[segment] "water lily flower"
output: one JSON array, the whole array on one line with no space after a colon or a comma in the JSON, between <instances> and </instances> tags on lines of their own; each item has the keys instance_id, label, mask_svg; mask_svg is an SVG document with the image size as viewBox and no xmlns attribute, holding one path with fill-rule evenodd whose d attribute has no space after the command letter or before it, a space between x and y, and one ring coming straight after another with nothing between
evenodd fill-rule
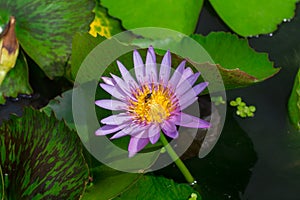
<instances>
[{"instance_id":1,"label":"water lily flower","mask_svg":"<svg viewBox=\"0 0 300 200\"><path fill-rule=\"evenodd\" d=\"M122 63L117 60L117 64L123 78L121 78L113 74L109 77L101 77L104 83L100 83L100 87L113 96L116 99L110 99L96 100L95 104L100 107L106 109L119 112L101 120L101 124L105 124L94 133L99 136L115 133L110 139L120 138L127 135L131 136L128 148L129 153L129 157L131 157L144 148L149 142L153 144L159 140L161 131L167 136L173 139L178 138L178 133L177 126L181 126L195 128L208 128L210 123L197 117L184 113L184 109L194 103L197 99L198 94L202 92L207 86L209 82L202 82L193 86L200 75L200 72L194 73L189 67L185 68L185 60L181 62L171 76L171 52L167 51L162 60L159 70L156 61L156 56L153 47L150 46L147 53L145 65L137 50L134 50L133 55L135 77L131 75Z\"/></svg>"}]
</instances>

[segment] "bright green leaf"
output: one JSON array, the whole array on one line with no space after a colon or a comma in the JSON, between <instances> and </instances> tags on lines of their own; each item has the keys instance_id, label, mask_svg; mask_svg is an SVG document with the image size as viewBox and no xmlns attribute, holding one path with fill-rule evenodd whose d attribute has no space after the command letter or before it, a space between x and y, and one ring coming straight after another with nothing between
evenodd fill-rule
<instances>
[{"instance_id":1,"label":"bright green leaf","mask_svg":"<svg viewBox=\"0 0 300 200\"><path fill-rule=\"evenodd\" d=\"M32 90L29 84L28 69L28 67L26 59L23 53L21 52L20 51L15 67L11 70L8 73L6 77L0 87L0 104L4 104L5 102L5 98L3 97L17 97L18 94L28 94L32 93Z\"/></svg>"},{"instance_id":2,"label":"bright green leaf","mask_svg":"<svg viewBox=\"0 0 300 200\"><path fill-rule=\"evenodd\" d=\"M88 31L89 24L92 20L93 14L91 12L95 4L93 0L80 0L76 1L60 0L49 1L39 0L0 0L0 18L8 18L8 16L15 16L16 20L16 32L19 42L24 50L43 70L49 77L60 76L64 75L65 71L71 52L72 38L74 34L79 31Z\"/></svg>"},{"instance_id":3,"label":"bright green leaf","mask_svg":"<svg viewBox=\"0 0 300 200\"><path fill-rule=\"evenodd\" d=\"M190 34L194 32L198 19L201 8L202 8L203 0L183 0L179 1L175 0L150 0L146 1L126 0L101 0L101 3L103 6L108 8L108 13L113 16L122 20L122 25L127 29L131 29L143 27L159 27L171 29L187 34ZM151 38L154 36L150 34L151 35L143 35Z\"/></svg>"},{"instance_id":4,"label":"bright green leaf","mask_svg":"<svg viewBox=\"0 0 300 200\"><path fill-rule=\"evenodd\" d=\"M223 80L227 89L242 87L258 82L262 81L273 76L275 74L281 69L277 68L273 68L273 63L269 61L267 53L259 53L250 48L248 42L244 39L240 39L236 36L232 34L223 32L211 32L208 36L196 35L192 35L191 37L201 44L210 55L217 66L223 78Z\"/></svg>"},{"instance_id":5,"label":"bright green leaf","mask_svg":"<svg viewBox=\"0 0 300 200\"><path fill-rule=\"evenodd\" d=\"M299 130L300 130L300 68L295 78L295 82L292 91L288 104L288 109L290 118L293 125Z\"/></svg>"},{"instance_id":6,"label":"bright green leaf","mask_svg":"<svg viewBox=\"0 0 300 200\"><path fill-rule=\"evenodd\" d=\"M123 31L123 29L121 26L121 22L111 17L107 14L107 10L103 7L101 6L99 1L98 0L96 6L93 11L95 13L95 17L93 21L90 25L90 28L89 32L92 36L97 37L98 33L101 36L108 38L118 33Z\"/></svg>"},{"instance_id":7,"label":"bright green leaf","mask_svg":"<svg viewBox=\"0 0 300 200\"><path fill-rule=\"evenodd\" d=\"M294 16L295 5L298 0L250 0L246 1L240 0L228 0L224 1L220 0L209 0L215 10L227 25L234 31L238 34L242 36L254 36L260 34L265 34L274 32L279 24L290 19Z\"/></svg>"},{"instance_id":8,"label":"bright green leaf","mask_svg":"<svg viewBox=\"0 0 300 200\"><path fill-rule=\"evenodd\" d=\"M60 199L79 199L83 192L88 178L88 169L82 153L81 143L76 133L69 130L63 122L57 120L53 115L49 117L45 114L39 111L28 108L24 110L23 117L11 116L11 119L3 124L0 128L0 165L2 166L3 174L7 174L8 178L5 183L8 187L5 194L8 199L29 199L33 200Z\"/></svg>"},{"instance_id":9,"label":"bright green leaf","mask_svg":"<svg viewBox=\"0 0 300 200\"><path fill-rule=\"evenodd\" d=\"M103 166L98 167L91 170L92 178L93 180L91 184L87 187L86 191L83 196L83 200L107 200L116 197L125 191L131 186L137 182L142 176L142 174L131 173L127 173L115 170L114 170L103 165Z\"/></svg>"},{"instance_id":10,"label":"bright green leaf","mask_svg":"<svg viewBox=\"0 0 300 200\"><path fill-rule=\"evenodd\" d=\"M136 199L151 200L155 199L172 200L186 200L190 198L192 194L193 193L197 194L197 200L201 200L201 196L190 186L186 184L180 184L176 183L172 180L162 177L156 177L147 175L140 178L138 182L131 187L117 198L114 199L117 200L123 200Z\"/></svg>"},{"instance_id":11,"label":"bright green leaf","mask_svg":"<svg viewBox=\"0 0 300 200\"><path fill-rule=\"evenodd\" d=\"M73 79L75 80L76 75L81 65L81 64L88 54L100 43L106 39L105 37L98 36L96 38L87 33L76 33L76 35L74 37L72 44L72 52L71 63L72 63L71 67L71 71Z\"/></svg>"}]
</instances>

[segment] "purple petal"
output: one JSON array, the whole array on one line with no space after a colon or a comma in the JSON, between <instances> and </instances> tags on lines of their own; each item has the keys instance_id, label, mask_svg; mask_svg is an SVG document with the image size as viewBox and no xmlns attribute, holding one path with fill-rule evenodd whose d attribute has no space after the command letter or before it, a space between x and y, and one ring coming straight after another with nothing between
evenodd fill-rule
<instances>
[{"instance_id":1,"label":"purple petal","mask_svg":"<svg viewBox=\"0 0 300 200\"><path fill-rule=\"evenodd\" d=\"M105 83L109 85L114 86L113 81L112 83L112 78L106 77L101 77L104 82Z\"/></svg>"},{"instance_id":2,"label":"purple petal","mask_svg":"<svg viewBox=\"0 0 300 200\"><path fill-rule=\"evenodd\" d=\"M188 94L184 97L180 98L179 102L180 108L180 110L183 110L192 104L199 99L197 98L199 97L189 97Z\"/></svg>"},{"instance_id":3,"label":"purple petal","mask_svg":"<svg viewBox=\"0 0 300 200\"><path fill-rule=\"evenodd\" d=\"M207 82L203 82L201 83L200 83L193 87L193 91L194 90L196 95L198 95L210 84Z\"/></svg>"},{"instance_id":4,"label":"purple petal","mask_svg":"<svg viewBox=\"0 0 300 200\"><path fill-rule=\"evenodd\" d=\"M139 135L137 136L132 136L129 143L128 149L129 153L129 157L133 157L136 153L143 149L149 142L149 139L147 138L140 137ZM143 132L139 134L142 136L145 133Z\"/></svg>"},{"instance_id":5,"label":"purple petal","mask_svg":"<svg viewBox=\"0 0 300 200\"><path fill-rule=\"evenodd\" d=\"M128 85L127 84L127 83L117 76L116 76L113 74L111 74L111 75L113 79L113 83L118 86L121 90L122 91L126 94L126 95L131 96L131 93Z\"/></svg>"},{"instance_id":6,"label":"purple petal","mask_svg":"<svg viewBox=\"0 0 300 200\"><path fill-rule=\"evenodd\" d=\"M127 104L123 102L117 100L105 99L103 100L99 100L95 101L95 104L100 107L110 110L126 110L127 108Z\"/></svg>"},{"instance_id":7,"label":"purple petal","mask_svg":"<svg viewBox=\"0 0 300 200\"><path fill-rule=\"evenodd\" d=\"M131 116L124 113L119 113L121 114L113 115L112 115L108 117L101 120L101 123L105 124L114 125L119 125L124 123L130 120L131 120L132 117Z\"/></svg>"},{"instance_id":8,"label":"purple petal","mask_svg":"<svg viewBox=\"0 0 300 200\"><path fill-rule=\"evenodd\" d=\"M154 136L149 138L149 139L151 143L151 144L155 144L159 139L160 137L160 133L155 135Z\"/></svg>"},{"instance_id":9,"label":"purple petal","mask_svg":"<svg viewBox=\"0 0 300 200\"><path fill-rule=\"evenodd\" d=\"M175 124L167 120L165 120L161 125L161 127L163 131L168 137L173 138L173 139L178 137L178 132L176 127Z\"/></svg>"},{"instance_id":10,"label":"purple petal","mask_svg":"<svg viewBox=\"0 0 300 200\"><path fill-rule=\"evenodd\" d=\"M120 100L125 100L126 98L124 93L122 91L122 93L114 86L101 83L100 82L100 87L114 97Z\"/></svg>"},{"instance_id":11,"label":"purple petal","mask_svg":"<svg viewBox=\"0 0 300 200\"><path fill-rule=\"evenodd\" d=\"M187 92L192 89L192 85L186 80L184 82L183 80L177 88L176 87L175 93L177 98L178 98Z\"/></svg>"},{"instance_id":12,"label":"purple petal","mask_svg":"<svg viewBox=\"0 0 300 200\"><path fill-rule=\"evenodd\" d=\"M176 88L176 87L180 80L182 76L182 72L183 73L186 61L187 60L183 60L179 65L173 74L169 82L169 87L171 87Z\"/></svg>"},{"instance_id":13,"label":"purple petal","mask_svg":"<svg viewBox=\"0 0 300 200\"><path fill-rule=\"evenodd\" d=\"M182 81L186 80L186 79L192 75L193 75L193 72L191 68L189 67L187 68L183 71L182 76L178 84L178 87L182 82Z\"/></svg>"},{"instance_id":14,"label":"purple petal","mask_svg":"<svg viewBox=\"0 0 300 200\"><path fill-rule=\"evenodd\" d=\"M150 46L147 53L146 60L146 79L148 82L149 83L153 82L157 82L157 73L156 58L153 47L151 46Z\"/></svg>"},{"instance_id":15,"label":"purple petal","mask_svg":"<svg viewBox=\"0 0 300 200\"><path fill-rule=\"evenodd\" d=\"M113 133L122 129L127 126L129 125L127 124L124 124L120 125L105 125L100 128L96 130L95 135L100 136L101 136Z\"/></svg>"},{"instance_id":16,"label":"purple petal","mask_svg":"<svg viewBox=\"0 0 300 200\"><path fill-rule=\"evenodd\" d=\"M152 45L150 45L147 52L147 55L150 54L153 60L153 63L156 63L156 57L154 49Z\"/></svg>"},{"instance_id":17,"label":"purple petal","mask_svg":"<svg viewBox=\"0 0 300 200\"><path fill-rule=\"evenodd\" d=\"M148 136L150 140L150 141L152 144L156 143L160 136L160 129L159 125L153 124L153 126L152 124L148 130Z\"/></svg>"},{"instance_id":18,"label":"purple petal","mask_svg":"<svg viewBox=\"0 0 300 200\"><path fill-rule=\"evenodd\" d=\"M123 129L115 134L115 135L110 138L111 139L116 139L127 135L131 135L136 133L139 132L143 131L145 129L141 129L137 126L128 125L128 126Z\"/></svg>"},{"instance_id":19,"label":"purple petal","mask_svg":"<svg viewBox=\"0 0 300 200\"><path fill-rule=\"evenodd\" d=\"M169 49L164 56L162 60L162 62L160 68L159 78L161 82L162 82L164 86L165 85L167 84L170 76L171 66L171 55Z\"/></svg>"},{"instance_id":20,"label":"purple petal","mask_svg":"<svg viewBox=\"0 0 300 200\"><path fill-rule=\"evenodd\" d=\"M138 86L136 82L130 74L128 70L126 68L121 62L117 61L117 63L119 70L120 71L122 76L124 80L129 86L130 87L132 87L137 88Z\"/></svg>"},{"instance_id":21,"label":"purple petal","mask_svg":"<svg viewBox=\"0 0 300 200\"><path fill-rule=\"evenodd\" d=\"M139 83L142 84L144 83L145 71L145 69L143 61L140 55L137 50L134 50L133 55L134 66L135 72L136 77Z\"/></svg>"},{"instance_id":22,"label":"purple petal","mask_svg":"<svg viewBox=\"0 0 300 200\"><path fill-rule=\"evenodd\" d=\"M186 108L196 101L198 99L197 96L207 87L208 83L209 82L202 82L204 83L200 83L192 88L184 94L179 98L180 109L182 110Z\"/></svg>"},{"instance_id":23,"label":"purple petal","mask_svg":"<svg viewBox=\"0 0 300 200\"><path fill-rule=\"evenodd\" d=\"M200 72L196 72L196 73L188 77L187 80L191 85L195 85L194 84L197 80L200 75Z\"/></svg>"},{"instance_id":24,"label":"purple petal","mask_svg":"<svg viewBox=\"0 0 300 200\"><path fill-rule=\"evenodd\" d=\"M176 125L187 127L194 128L208 128L210 127L210 123L197 117L195 117L191 115L185 113L181 113L177 118L175 122Z\"/></svg>"},{"instance_id":25,"label":"purple petal","mask_svg":"<svg viewBox=\"0 0 300 200\"><path fill-rule=\"evenodd\" d=\"M195 86L187 92L185 93L180 97L179 98L180 109L182 110L186 108L195 102L198 98L197 96L207 87L208 83L209 82L204 82Z\"/></svg>"}]
</instances>

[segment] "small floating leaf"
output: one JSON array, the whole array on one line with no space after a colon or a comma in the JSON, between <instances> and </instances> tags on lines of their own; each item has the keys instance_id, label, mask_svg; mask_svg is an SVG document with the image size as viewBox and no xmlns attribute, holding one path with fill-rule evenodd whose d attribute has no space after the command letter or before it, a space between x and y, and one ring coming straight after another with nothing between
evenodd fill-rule
<instances>
[{"instance_id":1,"label":"small floating leaf","mask_svg":"<svg viewBox=\"0 0 300 200\"><path fill-rule=\"evenodd\" d=\"M246 1L228 0L224 1L218 0L209 0L215 10L227 25L234 31L238 34L242 36L254 36L260 34L265 34L274 32L277 28L277 26L285 20L291 19L294 15L296 4L299 0L271 0L273 1L265 0L253 0L245 2Z\"/></svg>"},{"instance_id":2,"label":"small floating leaf","mask_svg":"<svg viewBox=\"0 0 300 200\"><path fill-rule=\"evenodd\" d=\"M101 4L108 9L108 13L113 16L122 20L122 25L127 29L131 29L143 27L158 27L167 28L181 32L186 34L190 34L194 32L198 19L201 8L202 8L203 0L183 0L179 1L173 0L150 0L146 1L126 0L101 0ZM151 38L154 36L149 33L148 37Z\"/></svg>"},{"instance_id":3,"label":"small floating leaf","mask_svg":"<svg viewBox=\"0 0 300 200\"><path fill-rule=\"evenodd\" d=\"M245 102L243 102L241 97L238 97L234 100L230 101L230 105L234 107L236 106L237 108L236 114L241 117L243 118L250 117L254 117L254 112L256 111L256 107L251 105L252 106L247 106Z\"/></svg>"},{"instance_id":4,"label":"small floating leaf","mask_svg":"<svg viewBox=\"0 0 300 200\"><path fill-rule=\"evenodd\" d=\"M62 121L58 121L54 116L48 117L46 114L39 111L28 108L24 110L23 117L12 116L10 120L3 123L0 129L0 164L2 167L3 174L7 174L9 183L4 183L8 185L5 195L8 199L28 199L35 200L58 199L79 199L83 192L88 178L88 169L82 153L81 143L75 131L70 131Z\"/></svg>"},{"instance_id":5,"label":"small floating leaf","mask_svg":"<svg viewBox=\"0 0 300 200\"><path fill-rule=\"evenodd\" d=\"M299 68L297 75L296 75L294 84L290 98L288 104L288 110L291 122L299 131L300 129L300 70Z\"/></svg>"}]
</instances>

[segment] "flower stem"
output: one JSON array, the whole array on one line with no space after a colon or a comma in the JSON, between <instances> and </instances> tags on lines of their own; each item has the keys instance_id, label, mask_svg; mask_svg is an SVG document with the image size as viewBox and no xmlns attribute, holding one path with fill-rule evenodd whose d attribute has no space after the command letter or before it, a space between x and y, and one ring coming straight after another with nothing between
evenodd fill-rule
<instances>
[{"instance_id":1,"label":"flower stem","mask_svg":"<svg viewBox=\"0 0 300 200\"><path fill-rule=\"evenodd\" d=\"M184 176L186 180L189 184L195 184L195 180L185 165L182 161L178 156L171 146L169 144L166 138L163 133L160 133L160 140L164 146L164 147L172 159Z\"/></svg>"}]
</instances>

